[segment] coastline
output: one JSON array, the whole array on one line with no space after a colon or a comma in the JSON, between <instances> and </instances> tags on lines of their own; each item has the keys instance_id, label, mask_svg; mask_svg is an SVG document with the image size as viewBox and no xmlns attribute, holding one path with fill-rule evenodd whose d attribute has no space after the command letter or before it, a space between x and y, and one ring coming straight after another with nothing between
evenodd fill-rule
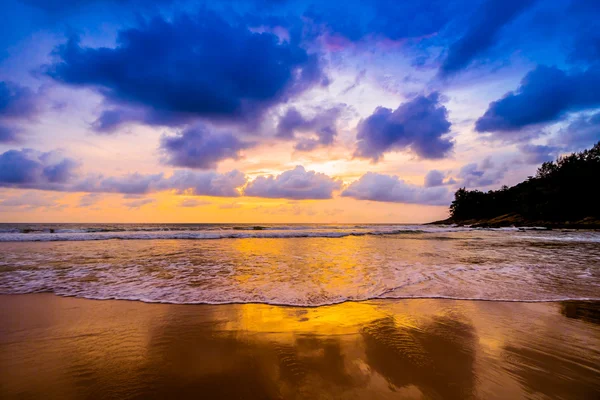
<instances>
[{"instance_id":1,"label":"coastline","mask_svg":"<svg viewBox=\"0 0 600 400\"><path fill-rule=\"evenodd\" d=\"M427 223L424 225L446 225L469 226L475 228L493 228L514 227L533 228L537 227L549 229L564 229L587 230L600 230L600 220L595 218L587 218L575 221L548 221L527 219L517 214L506 214L497 217L481 219L467 219L463 220L455 219L451 217L446 219Z\"/></svg>"},{"instance_id":2,"label":"coastline","mask_svg":"<svg viewBox=\"0 0 600 400\"><path fill-rule=\"evenodd\" d=\"M0 370L0 398L40 397L49 398L189 398L201 396L209 398L449 398L520 398L535 395L571 399L596 397L600 392L599 372L600 356L600 302L513 303L431 299L381 300L308 308L258 304L194 305L150 304L134 301L110 300L101 301L42 294L0 295Z\"/></svg>"}]
</instances>

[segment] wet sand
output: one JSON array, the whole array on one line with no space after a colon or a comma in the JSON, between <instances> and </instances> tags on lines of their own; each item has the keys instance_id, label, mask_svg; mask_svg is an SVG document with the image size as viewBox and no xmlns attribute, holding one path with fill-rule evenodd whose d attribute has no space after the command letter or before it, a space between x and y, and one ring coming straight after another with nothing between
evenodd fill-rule
<instances>
[{"instance_id":1,"label":"wet sand","mask_svg":"<svg viewBox=\"0 0 600 400\"><path fill-rule=\"evenodd\" d=\"M49 294L0 296L0 398L91 399L101 398L312 399L412 399L504 399L535 398L586 399L600 398L600 303L512 303L445 300L391 300L350 303L314 308L284 307L255 304L231 305L175 305L120 301L102 301L60 297Z\"/></svg>"}]
</instances>

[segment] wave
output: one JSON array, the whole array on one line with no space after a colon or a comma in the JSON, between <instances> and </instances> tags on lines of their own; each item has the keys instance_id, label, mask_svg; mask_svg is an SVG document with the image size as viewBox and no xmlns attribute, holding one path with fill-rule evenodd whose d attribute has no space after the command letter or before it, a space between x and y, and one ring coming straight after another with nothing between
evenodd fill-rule
<instances>
[{"instance_id":1,"label":"wave","mask_svg":"<svg viewBox=\"0 0 600 400\"><path fill-rule=\"evenodd\" d=\"M575 232L557 233L552 235L544 234L531 235L521 228L508 229L478 228L430 228L428 229L382 229L340 230L270 229L243 230L239 229L225 230L174 230L120 231L116 230L106 231L73 231L24 233L20 232L0 232L0 242L45 242L78 241L129 240L206 240L229 239L275 239L298 238L342 238L354 236L380 236L384 237L405 236L414 239L441 240L453 240L457 238L447 234L460 233L475 233L469 237L473 240L483 239L476 234L487 232L498 235L515 234L514 239L530 241L571 242L583 242L600 243L600 234L596 232Z\"/></svg>"},{"instance_id":2,"label":"wave","mask_svg":"<svg viewBox=\"0 0 600 400\"><path fill-rule=\"evenodd\" d=\"M86 224L82 225L62 224L0 224L0 242L69 241L178 239L194 240L260 238L339 238L354 236L411 235L415 236L435 233L440 234L462 232L475 232L488 231L505 233L530 231L531 233L540 234L539 228L479 228L453 226L413 225L292 225L275 224L271 225L179 224L138 225L134 224ZM440 235L436 238L452 238Z\"/></svg>"},{"instance_id":3,"label":"wave","mask_svg":"<svg viewBox=\"0 0 600 400\"><path fill-rule=\"evenodd\" d=\"M231 239L252 238L341 238L351 236L409 235L415 235L431 233L455 232L468 229L447 228L423 229L408 228L394 229L332 229L280 228L242 229L232 228L234 229L162 230L88 230L58 231L50 232L42 231L34 233L30 232L6 232L0 233L0 242L64 241L122 240L186 239L191 240Z\"/></svg>"},{"instance_id":4,"label":"wave","mask_svg":"<svg viewBox=\"0 0 600 400\"><path fill-rule=\"evenodd\" d=\"M383 296L374 296L362 298L341 298L320 302L304 302L300 301L292 302L288 301L252 300L235 299L227 300L215 300L181 301L166 299L155 299L143 297L111 295L107 296L89 295L80 293L76 294L63 293L50 290L39 290L41 291L19 292L0 292L0 295L19 295L49 293L62 297L71 297L92 300L107 301L111 300L126 301L137 301L150 304L197 305L229 305L260 304L287 307L294 307L311 308L331 306L346 303L356 303L374 301L430 300L445 300L468 301L494 302L515 303L554 303L579 301L600 302L600 297L545 297L533 299L497 298L438 295L433 294L429 295Z\"/></svg>"}]
</instances>

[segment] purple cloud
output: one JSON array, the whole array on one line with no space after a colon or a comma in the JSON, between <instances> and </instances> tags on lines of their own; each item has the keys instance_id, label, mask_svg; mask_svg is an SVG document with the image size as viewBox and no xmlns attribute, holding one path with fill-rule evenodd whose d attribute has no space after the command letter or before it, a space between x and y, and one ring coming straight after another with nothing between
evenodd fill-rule
<instances>
[{"instance_id":1,"label":"purple cloud","mask_svg":"<svg viewBox=\"0 0 600 400\"><path fill-rule=\"evenodd\" d=\"M79 164L70 158L64 157L57 151L43 153L30 149L12 150L0 154L0 187L23 188L69 192L108 193L119 193L127 195L141 195L161 191L174 191L180 194L233 197L241 196L239 190L247 181L246 175L236 170L223 174L212 171L200 171L178 170L168 177L161 173L157 174L141 174L137 173L111 177L104 177L100 175L89 175L81 178L77 173Z\"/></svg>"},{"instance_id":2,"label":"purple cloud","mask_svg":"<svg viewBox=\"0 0 600 400\"><path fill-rule=\"evenodd\" d=\"M351 183L342 193L342 197L349 197L360 200L367 200L385 202L403 203L433 205L446 205L450 203L451 197L447 189L443 187L423 187L407 183L396 176L368 172L359 179Z\"/></svg>"},{"instance_id":3,"label":"purple cloud","mask_svg":"<svg viewBox=\"0 0 600 400\"><path fill-rule=\"evenodd\" d=\"M163 160L165 164L180 167L203 169L210 169L215 168L220 161L227 159L232 159L236 160L240 158L239 151L250 147L254 144L243 142L230 133L226 133L210 132L206 126L200 125L193 126L195 127L188 128L176 136L162 136L160 143L160 148L164 156Z\"/></svg>"},{"instance_id":4,"label":"purple cloud","mask_svg":"<svg viewBox=\"0 0 600 400\"><path fill-rule=\"evenodd\" d=\"M559 131L557 137L551 140L551 145L560 147L566 151L579 151L595 144L600 141L600 112L589 115L580 115L567 126Z\"/></svg>"},{"instance_id":5,"label":"purple cloud","mask_svg":"<svg viewBox=\"0 0 600 400\"><path fill-rule=\"evenodd\" d=\"M298 166L291 170L286 171L276 176L260 176L246 186L244 193L247 196L271 198L302 199L331 199L333 191L341 189L341 181L330 177L324 174L313 171L306 171L303 166Z\"/></svg>"},{"instance_id":6,"label":"purple cloud","mask_svg":"<svg viewBox=\"0 0 600 400\"><path fill-rule=\"evenodd\" d=\"M558 148L553 146L539 145L526 144L519 147L519 149L523 155L523 161L528 164L542 164L543 162L552 161L555 159L558 154L559 150Z\"/></svg>"},{"instance_id":7,"label":"purple cloud","mask_svg":"<svg viewBox=\"0 0 600 400\"><path fill-rule=\"evenodd\" d=\"M446 174L444 172L437 170L431 170L426 174L424 182L425 187L431 187L442 186L445 184L444 179L446 178Z\"/></svg>"},{"instance_id":8,"label":"purple cloud","mask_svg":"<svg viewBox=\"0 0 600 400\"><path fill-rule=\"evenodd\" d=\"M295 107L290 107L280 119L277 126L277 136L282 138L291 139L297 139L295 149L299 151L311 151L320 146L327 146L332 145L337 134L337 120L341 113L341 109L337 107L330 108L319 112L311 118L304 117ZM297 138L297 134L305 134L307 133L314 133L318 138L309 138L305 137Z\"/></svg>"},{"instance_id":9,"label":"purple cloud","mask_svg":"<svg viewBox=\"0 0 600 400\"><path fill-rule=\"evenodd\" d=\"M473 163L468 164L462 167L458 174L458 178L460 179L460 185L469 188L484 187L499 183L506 173L506 166L497 166L488 158L479 164Z\"/></svg>"},{"instance_id":10,"label":"purple cloud","mask_svg":"<svg viewBox=\"0 0 600 400\"><path fill-rule=\"evenodd\" d=\"M20 128L14 123L24 120L32 118L40 111L39 96L28 88L12 83L4 81L0 81L0 143L16 143L20 141Z\"/></svg>"},{"instance_id":11,"label":"purple cloud","mask_svg":"<svg viewBox=\"0 0 600 400\"><path fill-rule=\"evenodd\" d=\"M442 136L450 132L451 123L447 119L448 115L446 108L439 103L439 93L435 92L427 96L419 96L393 110L379 106L373 114L359 123L358 127L356 157L370 159L374 162L380 161L385 152L405 150L409 149L419 157L425 159L437 159L445 157L453 147L453 141Z\"/></svg>"},{"instance_id":12,"label":"purple cloud","mask_svg":"<svg viewBox=\"0 0 600 400\"><path fill-rule=\"evenodd\" d=\"M23 149L21 150L10 150L0 154L0 187L36 188L46 190L61 190L76 174L78 163L71 159L63 157L60 153L55 151L43 153L30 149Z\"/></svg>"},{"instance_id":13,"label":"purple cloud","mask_svg":"<svg viewBox=\"0 0 600 400\"><path fill-rule=\"evenodd\" d=\"M195 171L179 170L172 173L174 174L160 183L155 187L160 190L173 190L179 194L183 194L224 197L236 197L240 196L239 189L247 182L247 178L244 173L236 170L221 174L213 171Z\"/></svg>"}]
</instances>

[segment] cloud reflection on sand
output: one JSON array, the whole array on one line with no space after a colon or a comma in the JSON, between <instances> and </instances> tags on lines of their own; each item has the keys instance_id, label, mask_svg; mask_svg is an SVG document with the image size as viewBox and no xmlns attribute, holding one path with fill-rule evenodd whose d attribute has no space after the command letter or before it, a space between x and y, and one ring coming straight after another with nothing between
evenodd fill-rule
<instances>
[{"instance_id":1,"label":"cloud reflection on sand","mask_svg":"<svg viewBox=\"0 0 600 400\"><path fill-rule=\"evenodd\" d=\"M565 318L560 303L533 304L434 300L374 301L313 308L283 307L256 304L212 306L160 305L118 301L96 301L47 295L0 296L0 316L5 323L0 332L0 368L5 371L0 378L0 395L7 398L44 395L56 398L245 398L252 399L275 398L517 398L529 395L556 393L567 399L599 394L600 388L595 367L600 361L599 326L581 319ZM590 303L585 306L597 310L599 303Z\"/></svg>"}]
</instances>

